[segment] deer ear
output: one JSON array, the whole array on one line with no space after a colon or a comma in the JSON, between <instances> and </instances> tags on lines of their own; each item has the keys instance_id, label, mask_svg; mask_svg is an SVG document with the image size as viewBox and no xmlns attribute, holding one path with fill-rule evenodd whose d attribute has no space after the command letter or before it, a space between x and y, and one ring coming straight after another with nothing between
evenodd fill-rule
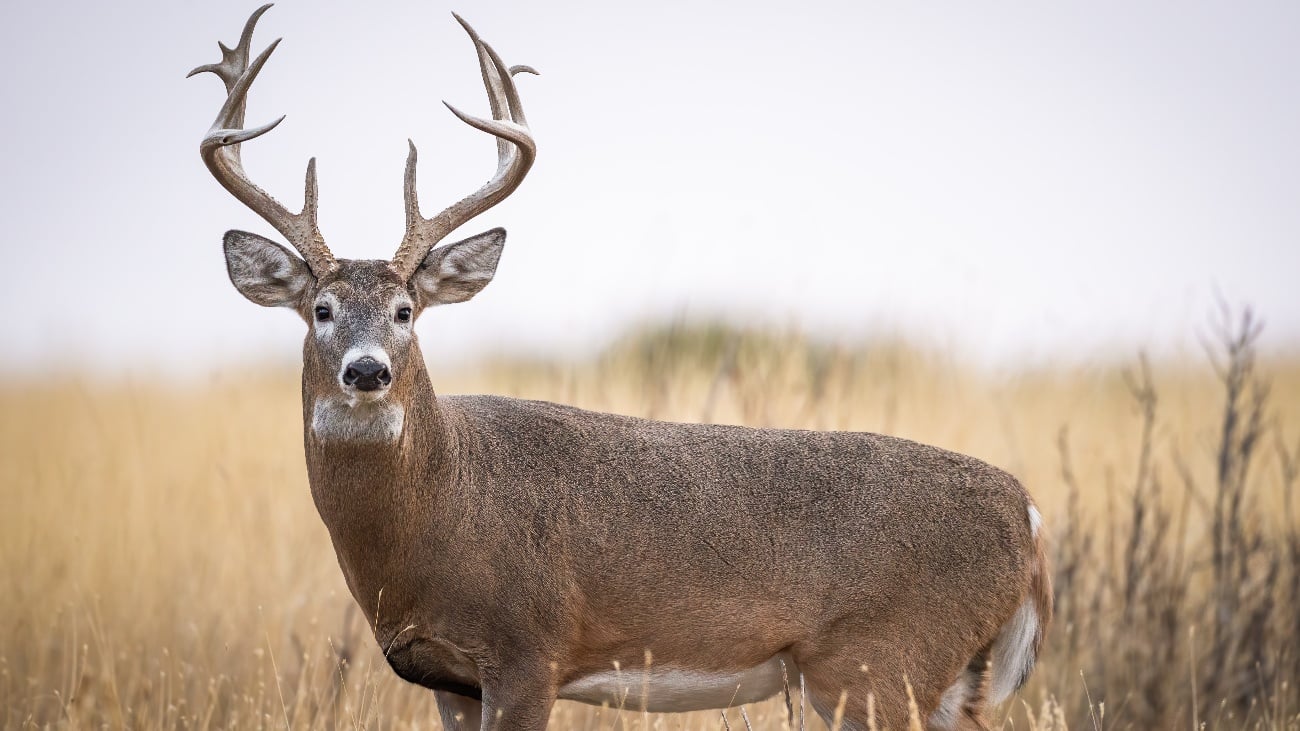
<instances>
[{"instance_id":1,"label":"deer ear","mask_svg":"<svg viewBox=\"0 0 1300 731\"><path fill-rule=\"evenodd\" d=\"M496 270L506 237L506 231L501 228L496 228L467 239L433 249L426 257L414 274L412 280L429 305L457 303L469 300L490 282Z\"/></svg>"},{"instance_id":2,"label":"deer ear","mask_svg":"<svg viewBox=\"0 0 1300 731\"><path fill-rule=\"evenodd\" d=\"M229 277L237 290L252 302L264 306L279 306L296 307L302 295L314 282L314 278L305 262L280 245L256 234L231 229L224 235L224 249Z\"/></svg>"}]
</instances>

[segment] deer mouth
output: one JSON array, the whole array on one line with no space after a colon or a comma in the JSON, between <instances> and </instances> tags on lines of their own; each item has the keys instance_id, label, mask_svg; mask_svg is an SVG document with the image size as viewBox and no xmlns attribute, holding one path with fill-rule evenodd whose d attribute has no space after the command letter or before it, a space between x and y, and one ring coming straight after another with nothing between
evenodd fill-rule
<instances>
[{"instance_id":1,"label":"deer mouth","mask_svg":"<svg viewBox=\"0 0 1300 731\"><path fill-rule=\"evenodd\" d=\"M359 389L355 387L348 386L343 389L345 400L350 406L359 407L365 405L378 403L386 400L389 389L387 386L381 388L370 390Z\"/></svg>"}]
</instances>

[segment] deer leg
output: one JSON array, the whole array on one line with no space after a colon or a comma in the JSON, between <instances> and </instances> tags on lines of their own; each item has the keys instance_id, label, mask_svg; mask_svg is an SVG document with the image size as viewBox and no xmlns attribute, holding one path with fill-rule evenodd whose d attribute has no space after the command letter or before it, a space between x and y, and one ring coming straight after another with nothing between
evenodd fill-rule
<instances>
[{"instance_id":1,"label":"deer leg","mask_svg":"<svg viewBox=\"0 0 1300 731\"><path fill-rule=\"evenodd\" d=\"M835 717L842 712L839 728L848 731L866 731L870 728L891 729L908 729L908 711L906 694L900 681L897 686L867 683L858 670L859 664L828 665L821 663L810 663L803 667L810 704L828 727L834 728Z\"/></svg>"},{"instance_id":2,"label":"deer leg","mask_svg":"<svg viewBox=\"0 0 1300 731\"><path fill-rule=\"evenodd\" d=\"M932 720L927 727L930 731L990 731L986 720L983 716L982 712L974 711L962 715L952 720L951 725L946 722L937 724Z\"/></svg>"},{"instance_id":3,"label":"deer leg","mask_svg":"<svg viewBox=\"0 0 1300 731\"><path fill-rule=\"evenodd\" d=\"M968 666L945 691L940 698L938 705L928 720L927 727L930 731L989 731L989 727L984 715L984 689L988 681L988 668L985 651L974 657Z\"/></svg>"},{"instance_id":4,"label":"deer leg","mask_svg":"<svg viewBox=\"0 0 1300 731\"><path fill-rule=\"evenodd\" d=\"M482 725L482 703L475 699L443 691L435 691L435 697L443 728L447 731L478 731Z\"/></svg>"},{"instance_id":5,"label":"deer leg","mask_svg":"<svg viewBox=\"0 0 1300 731\"><path fill-rule=\"evenodd\" d=\"M927 644L923 652L901 648L897 638L924 637L926 624L938 624L934 618L913 613L906 617L876 616L849 616L815 637L792 648L796 664L805 677L809 697L818 714L830 724L843 697L843 727L865 729L873 716L876 728L910 728L910 710L914 702L920 726L951 731L982 728L983 658L976 662L957 648Z\"/></svg>"},{"instance_id":6,"label":"deer leg","mask_svg":"<svg viewBox=\"0 0 1300 731\"><path fill-rule=\"evenodd\" d=\"M913 668L908 668L887 641L862 643L860 634L858 642L841 644L845 637L828 638L824 644L796 659L800 671L804 673L809 699L813 708L829 727L837 714L842 714L840 728L865 730L869 728L909 729L909 702L904 678L911 682L921 705L921 722L925 724L928 698L915 686L920 679L912 677Z\"/></svg>"},{"instance_id":7,"label":"deer leg","mask_svg":"<svg viewBox=\"0 0 1300 731\"><path fill-rule=\"evenodd\" d=\"M483 678L482 731L545 731L557 691L553 683L549 681L550 674L544 670L533 672L523 672L517 668L507 676L490 682L488 678Z\"/></svg>"}]
</instances>

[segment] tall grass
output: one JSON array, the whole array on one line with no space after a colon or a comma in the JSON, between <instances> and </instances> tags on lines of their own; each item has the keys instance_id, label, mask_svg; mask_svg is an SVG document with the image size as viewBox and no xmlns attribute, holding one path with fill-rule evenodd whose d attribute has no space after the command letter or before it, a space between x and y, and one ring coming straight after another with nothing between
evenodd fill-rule
<instances>
[{"instance_id":1,"label":"tall grass","mask_svg":"<svg viewBox=\"0 0 1300 731\"><path fill-rule=\"evenodd\" d=\"M1260 372L1254 350L1261 328L1248 310L1239 319L1222 321L1211 353L1219 401L1201 437L1185 443L1167 436L1179 428L1163 417L1163 399L1145 359L1123 377L1140 427L1135 461L1110 477L1119 487L1106 489L1108 520L1066 523L1056 543L1058 627L1050 664L1080 672L1084 698L1064 696L1070 707L1092 708L1098 726L1105 701L1114 728L1293 728L1300 722L1300 561L1300 535L1293 505L1300 444L1287 445L1283 423L1295 417L1296 400L1278 400L1291 411L1271 408L1269 379ZM1069 514L1078 514L1088 494L1102 485L1091 485L1076 476L1068 430L1058 436Z\"/></svg>"},{"instance_id":2,"label":"tall grass","mask_svg":"<svg viewBox=\"0 0 1300 731\"><path fill-rule=\"evenodd\" d=\"M834 344L791 332L753 332L718 326L680 326L635 332L592 360L574 363L501 360L431 377L442 392L495 392L665 419L887 432L975 455L1015 472L1044 508L1056 567L1058 618L1032 683L994 719L997 727L1300 729L1300 523L1294 495L1300 476L1300 360L1259 361L1257 322L1236 317L1211 337L1210 357L994 374L902 343ZM10 386L0 397L0 725L15 728L434 728L438 724L431 693L402 683L386 668L342 583L328 539L310 501L303 465L297 374L269 373L252 383L241 372L186 387L158 385L147 379ZM718 712L661 717L560 703L552 725L565 728L724 728ZM788 720L781 698L725 715L731 728L780 729Z\"/></svg>"}]
</instances>

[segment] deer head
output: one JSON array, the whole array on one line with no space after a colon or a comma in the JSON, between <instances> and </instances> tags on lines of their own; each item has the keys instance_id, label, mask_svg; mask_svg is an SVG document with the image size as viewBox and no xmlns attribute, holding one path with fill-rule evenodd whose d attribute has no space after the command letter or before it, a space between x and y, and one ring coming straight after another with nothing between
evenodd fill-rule
<instances>
[{"instance_id":1,"label":"deer head","mask_svg":"<svg viewBox=\"0 0 1300 731\"><path fill-rule=\"evenodd\" d=\"M212 71L224 82L228 96L200 146L201 157L215 178L235 197L277 229L302 257L258 234L232 230L223 239L229 277L240 293L258 305L294 308L310 329L304 343L304 396L314 399L322 437L330 424L350 438L395 438L401 428L401 401L414 380L425 376L413 324L425 307L469 300L492 279L505 241L505 230L497 228L452 244L437 246L450 232L505 199L519 186L535 159L535 147L512 76L520 72L537 73L527 66L507 67L493 49L459 16L455 16L474 43L493 118L472 117L447 104L458 119L498 139L498 168L492 178L475 192L429 219L421 216L416 187L417 151L411 142L405 172L406 234L391 261L335 259L317 225L318 192L314 157L307 166L303 209L293 214L247 176L241 162L241 144L273 130L285 117L251 129L243 128L248 90L278 44L278 39L250 62L250 46L256 22L271 4L254 11L233 50L220 43L223 61L194 69L189 75Z\"/></svg>"}]
</instances>

